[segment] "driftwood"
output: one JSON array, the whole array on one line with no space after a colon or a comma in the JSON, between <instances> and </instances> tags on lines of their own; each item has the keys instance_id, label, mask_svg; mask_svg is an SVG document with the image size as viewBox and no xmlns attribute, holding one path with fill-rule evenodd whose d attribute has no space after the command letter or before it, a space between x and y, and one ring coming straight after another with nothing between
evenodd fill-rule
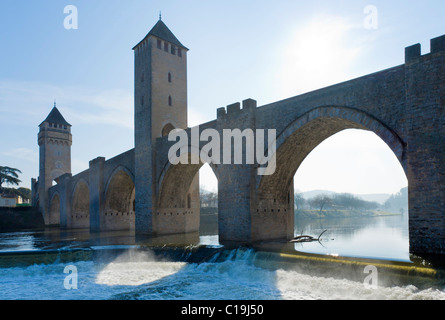
<instances>
[{"instance_id":1,"label":"driftwood","mask_svg":"<svg viewBox=\"0 0 445 320\"><path fill-rule=\"evenodd\" d=\"M319 238L315 238L313 237L308 235L304 235L298 236L289 241L293 243L307 242L311 242L316 241L320 242L320 240L321 236L328 230L324 230L318 237Z\"/></svg>"}]
</instances>

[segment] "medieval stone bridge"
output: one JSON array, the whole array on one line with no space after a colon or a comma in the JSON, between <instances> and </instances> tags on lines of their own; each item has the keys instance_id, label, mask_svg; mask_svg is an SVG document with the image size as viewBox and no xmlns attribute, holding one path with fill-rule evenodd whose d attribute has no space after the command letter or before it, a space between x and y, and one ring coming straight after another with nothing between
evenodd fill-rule
<instances>
[{"instance_id":1,"label":"medieval stone bridge","mask_svg":"<svg viewBox=\"0 0 445 320\"><path fill-rule=\"evenodd\" d=\"M247 164L209 164L218 180L219 241L241 241L249 243L271 239L291 239L294 235L293 178L304 158L324 140L341 130L353 128L372 131L380 137L395 154L407 176L409 192L409 229L410 251L414 253L445 253L445 35L431 40L431 52L422 56L419 44L405 48L405 63L386 70L260 107L251 99L217 109L217 118L199 126L199 132L211 128L222 134L223 129L276 129L276 169L273 175L257 175L260 163ZM108 160L98 158L90 161L89 169L73 176L69 172L58 178L58 184L48 189L47 199L42 207L47 224L58 224L63 228L89 228L93 231L116 230L133 230L137 233L155 235L199 231L199 201L196 181L198 172L203 163L172 165L168 158L168 151L176 141L169 141L167 135L144 139L146 128L139 122L151 118L153 110L144 111L144 98L140 104L135 98L135 148ZM208 141L202 141L195 148L201 149ZM148 49L153 50L150 46L151 37L148 37ZM192 128L187 128L188 136L192 135ZM136 70L136 80L141 79Z\"/></svg>"},{"instance_id":2,"label":"medieval stone bridge","mask_svg":"<svg viewBox=\"0 0 445 320\"><path fill-rule=\"evenodd\" d=\"M222 129L273 128L277 129L276 154L276 170L273 175L257 175L258 164L250 165L220 164L211 166L218 180L219 237L223 240L238 240L251 241L293 237L294 228L293 185L294 174L307 155L324 140L341 130L353 128L372 131L380 137L393 151L403 168L408 180L410 251L415 252L445 252L445 36L431 40L431 54L420 56L420 44L406 48L406 64L305 94L257 108L256 102L250 99L229 106L217 110L217 119L199 126L200 131L210 128L216 129L222 134ZM160 170L156 178L156 204L159 209L172 206L181 207L186 196L187 188L196 173L202 165L171 165L167 157L168 151L174 142L169 142L166 136L156 141L157 156L156 167Z\"/></svg>"}]
</instances>

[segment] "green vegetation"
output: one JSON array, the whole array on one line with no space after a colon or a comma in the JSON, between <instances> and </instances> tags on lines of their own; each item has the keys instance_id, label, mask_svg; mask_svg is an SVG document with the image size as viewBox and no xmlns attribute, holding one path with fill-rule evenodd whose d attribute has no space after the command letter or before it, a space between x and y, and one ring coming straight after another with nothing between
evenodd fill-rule
<instances>
[{"instance_id":1,"label":"green vegetation","mask_svg":"<svg viewBox=\"0 0 445 320\"><path fill-rule=\"evenodd\" d=\"M18 174L22 172L18 169L5 166L0 166L0 192L3 188L2 185L4 183L12 185L17 185L22 181L18 179Z\"/></svg>"},{"instance_id":2,"label":"green vegetation","mask_svg":"<svg viewBox=\"0 0 445 320\"><path fill-rule=\"evenodd\" d=\"M395 214L387 211L375 210L333 210L329 209L321 211L321 214L319 210L302 209L300 210L296 210L295 213L299 218L335 218L358 217L367 217L389 215L393 215Z\"/></svg>"},{"instance_id":3,"label":"green vegetation","mask_svg":"<svg viewBox=\"0 0 445 320\"><path fill-rule=\"evenodd\" d=\"M388 200L383 204L373 201L366 201L352 194L345 193L337 194L328 194L324 193L316 195L307 200L302 193L297 193L294 198L295 204L295 212L296 216L304 218L355 217L359 217L385 215L402 214L408 212L407 197L407 188L403 188L399 193L390 196Z\"/></svg>"},{"instance_id":4,"label":"green vegetation","mask_svg":"<svg viewBox=\"0 0 445 320\"><path fill-rule=\"evenodd\" d=\"M208 208L206 207L213 208L217 208L218 204L218 195L217 193L208 191L203 189L200 189L200 204L201 208Z\"/></svg>"},{"instance_id":5,"label":"green vegetation","mask_svg":"<svg viewBox=\"0 0 445 320\"><path fill-rule=\"evenodd\" d=\"M401 214L408 212L407 193L407 188L402 188L399 193L390 196L386 202L382 204L375 201L366 201L355 195L347 193L335 193L331 194L323 193L318 194L308 199L305 198L303 194L298 192L294 195L295 215L302 218L319 218L358 217L364 217L388 215ZM201 215L208 215L217 214L218 198L217 193L200 189Z\"/></svg>"},{"instance_id":6,"label":"green vegetation","mask_svg":"<svg viewBox=\"0 0 445 320\"><path fill-rule=\"evenodd\" d=\"M390 198L384 203L383 207L384 209L392 211L402 213L402 214L408 212L408 201L407 203L408 195L408 188L406 187L407 188L402 188L399 193L390 196Z\"/></svg>"},{"instance_id":7,"label":"green vegetation","mask_svg":"<svg viewBox=\"0 0 445 320\"><path fill-rule=\"evenodd\" d=\"M7 188L3 187L3 184L12 185L18 185L21 181L17 176L22 172L18 169L5 166L0 166L0 194L14 195L22 197L22 199L26 200L30 200L32 196L31 195L31 190L27 188L22 187L16 188ZM30 204L19 204L16 206L30 206Z\"/></svg>"}]
</instances>

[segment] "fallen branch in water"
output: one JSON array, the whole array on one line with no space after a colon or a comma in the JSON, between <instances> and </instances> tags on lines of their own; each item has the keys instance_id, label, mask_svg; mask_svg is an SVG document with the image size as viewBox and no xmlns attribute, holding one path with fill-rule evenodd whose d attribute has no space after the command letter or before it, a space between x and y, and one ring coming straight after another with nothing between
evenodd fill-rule
<instances>
[{"instance_id":1,"label":"fallen branch in water","mask_svg":"<svg viewBox=\"0 0 445 320\"><path fill-rule=\"evenodd\" d=\"M320 240L321 236L328 230L324 230L318 237L319 238L315 238L313 237L308 235L304 235L298 236L294 238L291 240L289 241L294 243L297 242L311 242L316 241L320 242Z\"/></svg>"}]
</instances>

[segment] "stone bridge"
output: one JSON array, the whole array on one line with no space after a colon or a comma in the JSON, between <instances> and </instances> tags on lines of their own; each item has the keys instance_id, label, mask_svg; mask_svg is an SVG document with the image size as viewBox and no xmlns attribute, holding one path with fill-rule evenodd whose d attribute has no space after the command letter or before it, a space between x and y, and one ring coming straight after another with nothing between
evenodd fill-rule
<instances>
[{"instance_id":1,"label":"stone bridge","mask_svg":"<svg viewBox=\"0 0 445 320\"><path fill-rule=\"evenodd\" d=\"M134 150L132 149L106 161L102 156L90 161L88 169L74 176L68 173L62 175L59 179L59 183L48 190L49 209L45 221L50 225L57 225L65 229L71 229L88 228L92 231L134 230L135 220Z\"/></svg>"},{"instance_id":2,"label":"stone bridge","mask_svg":"<svg viewBox=\"0 0 445 320\"><path fill-rule=\"evenodd\" d=\"M219 164L211 166L218 180L219 238L223 240L255 241L260 240L293 237L294 223L293 200L293 178L296 171L307 155L325 139L342 130L353 128L372 131L380 137L395 154L407 176L409 188L409 217L410 247L412 252L444 252L445 246L445 47L445 36L431 41L431 54L420 56L420 44L406 48L406 61L403 65L288 99L257 108L255 101L249 99L232 105L217 110L217 120L200 125L200 131L209 128L217 129L222 135L222 129L271 128L277 129L276 154L276 170L273 175L257 175L258 164L250 165ZM179 206L189 183L202 164L196 165L171 165L166 155L173 142L169 142L166 136L157 141L158 156L156 166L160 172L156 179L158 207Z\"/></svg>"},{"instance_id":3,"label":"stone bridge","mask_svg":"<svg viewBox=\"0 0 445 320\"><path fill-rule=\"evenodd\" d=\"M222 135L224 129L276 129L276 169L273 175L259 175L257 171L261 166L256 159L254 164L247 164L243 148L243 164L209 164L218 180L219 241L239 241L249 243L263 240L292 238L294 234L293 176L307 155L323 141L337 132L352 128L372 131L382 139L396 155L407 177L409 194L409 229L410 251L414 253L445 253L445 35L431 40L431 52L422 56L419 44L405 48L405 64L284 100L258 107L255 100L250 99L217 109L217 119L200 125L196 130L215 129ZM147 152L147 145L135 143L135 148L112 159L97 158L91 161L89 169L76 175L66 174L60 177L59 184L48 190L48 221L64 228L89 228L94 231L126 229L152 235L193 232L199 230L199 199L191 196L190 187L203 163L172 165L168 158L168 152L175 143L166 136L155 138ZM194 147L200 150L209 141L200 141L199 146L192 146L192 129L187 127L189 151Z\"/></svg>"}]
</instances>

